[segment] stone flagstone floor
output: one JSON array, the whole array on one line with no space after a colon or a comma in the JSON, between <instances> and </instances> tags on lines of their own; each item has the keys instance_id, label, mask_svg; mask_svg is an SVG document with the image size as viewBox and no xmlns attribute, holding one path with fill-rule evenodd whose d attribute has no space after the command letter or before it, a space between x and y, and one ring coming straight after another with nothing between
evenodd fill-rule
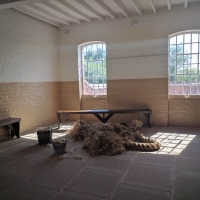
<instances>
[{"instance_id":1,"label":"stone flagstone floor","mask_svg":"<svg viewBox=\"0 0 200 200\"><path fill-rule=\"evenodd\" d=\"M70 139L65 150L69 151L62 159L54 153L54 149L46 145L38 145L37 134L33 131L22 135L20 139L11 139L0 142L0 200L7 200L11 199L20 200L25 200L29 199L38 200L46 200L50 199L55 200L109 200L200 200L200 128L166 127L154 127L150 128L143 128L142 131L145 136L150 136L161 141L162 145L160 151L150 152L145 152L127 151L121 155L93 157L82 148L83 142L80 141L74 142ZM64 131L69 130L73 122L68 122L59 130L54 128L53 138L64 136ZM83 156L80 160L75 159L77 155Z\"/></svg>"}]
</instances>

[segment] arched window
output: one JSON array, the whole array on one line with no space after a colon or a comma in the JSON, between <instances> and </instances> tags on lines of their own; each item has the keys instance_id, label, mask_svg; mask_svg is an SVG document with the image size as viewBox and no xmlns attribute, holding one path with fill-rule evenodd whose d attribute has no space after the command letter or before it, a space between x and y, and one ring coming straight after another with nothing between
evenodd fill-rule
<instances>
[{"instance_id":1,"label":"arched window","mask_svg":"<svg viewBox=\"0 0 200 200\"><path fill-rule=\"evenodd\" d=\"M174 34L169 36L169 46L168 44L169 50L168 65L169 65L168 69L169 75L169 95L182 95L186 96L195 95L200 95L200 65L199 67L200 59L200 30L194 30L190 31L185 31Z\"/></svg>"},{"instance_id":2,"label":"arched window","mask_svg":"<svg viewBox=\"0 0 200 200\"><path fill-rule=\"evenodd\" d=\"M102 42L89 42L91 43L87 43L80 45L79 46L79 77L81 94L84 95L91 95L96 96L103 95L107 95L107 86L106 65L106 44Z\"/></svg>"}]
</instances>

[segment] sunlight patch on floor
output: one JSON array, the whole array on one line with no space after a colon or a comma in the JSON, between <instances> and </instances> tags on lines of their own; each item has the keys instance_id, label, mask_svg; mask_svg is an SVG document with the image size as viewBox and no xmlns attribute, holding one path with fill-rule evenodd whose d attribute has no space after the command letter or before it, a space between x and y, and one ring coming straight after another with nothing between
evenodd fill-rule
<instances>
[{"instance_id":1,"label":"sunlight patch on floor","mask_svg":"<svg viewBox=\"0 0 200 200\"><path fill-rule=\"evenodd\" d=\"M72 128L72 125L64 125L57 130L64 130L62 131L69 130Z\"/></svg>"},{"instance_id":2,"label":"sunlight patch on floor","mask_svg":"<svg viewBox=\"0 0 200 200\"><path fill-rule=\"evenodd\" d=\"M160 141L161 143L161 147L159 151L152 153L161 154L178 155L182 152L195 137L196 135L187 134L173 133L169 133L159 132L154 135L150 136L153 138Z\"/></svg>"},{"instance_id":3,"label":"sunlight patch on floor","mask_svg":"<svg viewBox=\"0 0 200 200\"><path fill-rule=\"evenodd\" d=\"M74 124L66 124L68 125L63 125L60 129L56 128L53 129L52 139L54 139L65 136L66 134L65 132L71 129L73 125ZM33 140L38 140L37 132L36 131L34 132L28 133L30 134L21 135L21 139L22 138Z\"/></svg>"}]
</instances>

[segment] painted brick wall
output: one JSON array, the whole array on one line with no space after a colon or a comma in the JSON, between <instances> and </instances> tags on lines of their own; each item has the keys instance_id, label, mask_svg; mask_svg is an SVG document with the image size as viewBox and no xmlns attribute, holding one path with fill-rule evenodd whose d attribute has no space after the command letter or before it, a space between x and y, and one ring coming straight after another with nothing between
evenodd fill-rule
<instances>
[{"instance_id":1,"label":"painted brick wall","mask_svg":"<svg viewBox=\"0 0 200 200\"><path fill-rule=\"evenodd\" d=\"M114 20L107 18L103 21L97 20L93 23L84 22L83 25L74 25L69 28L71 34L65 34L64 31L59 31L54 27L38 20L11 9L0 11L0 112L0 120L9 116L22 118L21 128L22 132L34 129L38 126L48 124L57 121L56 112L59 108L63 109L128 108L143 106L151 108L153 112L152 124L157 125L170 125L193 126L199 126L198 118L200 111L200 104L199 100L167 100L167 57L164 56L167 52L168 35L179 31L193 29L200 29L199 18L200 16L199 11L200 3L189 6L186 10L182 6L173 8L172 11L140 16L136 16ZM77 49L77 45L90 41L104 41L107 45L107 60L108 94L107 99L83 99L80 104L79 95ZM113 120L120 121L125 119L130 122L130 116L114 116ZM0 139L8 136L7 129L0 128ZM136 27L131 27L131 20L139 20L140 25ZM132 57L143 56L139 58L124 58L123 57ZM78 119L79 116L75 116L71 118ZM151 57L144 57L149 55L154 55ZM183 114L187 110L187 115Z\"/></svg>"},{"instance_id":2,"label":"painted brick wall","mask_svg":"<svg viewBox=\"0 0 200 200\"><path fill-rule=\"evenodd\" d=\"M23 14L15 10L11 9L8 9L0 11L0 44L0 82L44 82L59 81L58 58L58 30L54 27L31 17Z\"/></svg>"},{"instance_id":3,"label":"painted brick wall","mask_svg":"<svg viewBox=\"0 0 200 200\"><path fill-rule=\"evenodd\" d=\"M9 117L17 117L22 118L21 125L21 133L34 129L39 126L49 124L57 121L56 111L60 109L60 89L59 74L58 51L58 30L54 27L17 11L12 9L8 9L0 11L0 89L0 120ZM9 137L8 130L0 127L0 140Z\"/></svg>"},{"instance_id":4,"label":"painted brick wall","mask_svg":"<svg viewBox=\"0 0 200 200\"><path fill-rule=\"evenodd\" d=\"M1 95L0 98L1 103L0 108L1 112L0 113L0 120L9 117L18 117L22 119L20 123L21 127L21 133L34 129L39 126L51 124L57 122L57 117L56 113L60 108L60 82L20 82L16 83L1 83L0 92ZM0 139L5 138L9 136L7 130L5 133L5 128L1 129Z\"/></svg>"},{"instance_id":5,"label":"painted brick wall","mask_svg":"<svg viewBox=\"0 0 200 200\"><path fill-rule=\"evenodd\" d=\"M62 30L59 34L59 41L60 47L59 52L61 81L66 83L78 81L78 74L77 47L81 44L90 41L102 41L106 42L107 52L107 67L108 89L108 95L106 100L90 98L86 98L82 99L82 109L92 109L97 108L102 109L106 107L121 108L131 108L133 105L150 107L153 111L152 123L155 125L163 125L200 126L200 123L197 123L196 118L200 110L200 104L198 100L194 105L188 106L185 100L181 101L176 99L172 100L168 100L168 85L167 81L168 73L168 35L185 30L200 29L200 25L199 21L200 15L199 11L200 3L198 2L184 9L183 5L174 7L171 11L165 11L155 14L136 16L114 20L107 18L103 21L95 20L95 23L83 23L83 25L75 25L69 28L71 34L65 34ZM180 119L180 112L185 112L186 107L190 117L190 121ZM133 27L131 24L132 20L139 20L139 26ZM120 117L113 116L112 120L121 120ZM174 110L174 105L180 104L179 108ZM126 119L130 121L130 117L126 116ZM87 119L96 119L88 116ZM192 111L196 108L196 114ZM70 104L65 107L69 108ZM148 57L149 54L153 56Z\"/></svg>"},{"instance_id":6,"label":"painted brick wall","mask_svg":"<svg viewBox=\"0 0 200 200\"><path fill-rule=\"evenodd\" d=\"M75 24L69 28L71 34L67 34L63 31L59 31L59 45L60 71L61 81L78 81L78 60L77 62L78 53L77 49L80 44L90 41L102 41L106 42L108 66L107 67L107 74L108 80L125 79L156 78L168 78L167 67L167 57L163 56L168 54L168 37L170 34L185 30L200 29L199 16L200 18L199 10L200 2L188 6L185 10L182 5L174 8L170 11L165 11L155 14L151 14L139 16L135 16L128 18L121 18L113 21L111 18L107 18L103 21L99 20L94 20L95 23L84 22L81 26ZM139 20L139 26L132 26L131 22L136 19ZM131 59L122 58L129 56L145 56L138 59L130 58ZM151 58L144 57L152 54Z\"/></svg>"},{"instance_id":7,"label":"painted brick wall","mask_svg":"<svg viewBox=\"0 0 200 200\"><path fill-rule=\"evenodd\" d=\"M169 125L174 126L187 126L196 127L200 127L200 99L170 99L169 104Z\"/></svg>"}]
</instances>

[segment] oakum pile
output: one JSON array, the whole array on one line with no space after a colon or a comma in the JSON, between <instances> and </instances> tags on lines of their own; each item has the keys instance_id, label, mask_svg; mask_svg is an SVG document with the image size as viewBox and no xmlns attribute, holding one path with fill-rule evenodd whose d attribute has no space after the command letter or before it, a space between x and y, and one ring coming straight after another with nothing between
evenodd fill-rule
<instances>
[{"instance_id":1,"label":"oakum pile","mask_svg":"<svg viewBox=\"0 0 200 200\"><path fill-rule=\"evenodd\" d=\"M126 123L119 124L111 123L102 124L104 123L96 123L86 122L82 120L78 120L74 125L68 133L70 136L76 140L84 140L84 146L82 147L89 151L92 156L105 155L111 155L120 154L127 150L155 151L159 149L161 145L160 142L148 137L146 137L139 131L143 123L137 120L133 120L129 127Z\"/></svg>"}]
</instances>

